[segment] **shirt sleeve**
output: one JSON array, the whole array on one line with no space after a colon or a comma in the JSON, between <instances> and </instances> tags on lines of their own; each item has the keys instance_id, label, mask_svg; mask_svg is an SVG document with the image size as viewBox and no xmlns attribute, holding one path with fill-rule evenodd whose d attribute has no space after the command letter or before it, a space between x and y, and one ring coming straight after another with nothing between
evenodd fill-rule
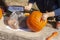
<instances>
[{"instance_id":1,"label":"shirt sleeve","mask_svg":"<svg viewBox=\"0 0 60 40\"><path fill-rule=\"evenodd\" d=\"M58 4L59 8L54 11L55 12L55 16L60 16L60 4L60 0L56 0L58 1Z\"/></svg>"},{"instance_id":2,"label":"shirt sleeve","mask_svg":"<svg viewBox=\"0 0 60 40\"><path fill-rule=\"evenodd\" d=\"M28 4L29 3L34 3L36 1L34 0L29 0Z\"/></svg>"},{"instance_id":3,"label":"shirt sleeve","mask_svg":"<svg viewBox=\"0 0 60 40\"><path fill-rule=\"evenodd\" d=\"M60 16L60 8L59 8L55 10L54 9L55 15L56 16Z\"/></svg>"}]
</instances>

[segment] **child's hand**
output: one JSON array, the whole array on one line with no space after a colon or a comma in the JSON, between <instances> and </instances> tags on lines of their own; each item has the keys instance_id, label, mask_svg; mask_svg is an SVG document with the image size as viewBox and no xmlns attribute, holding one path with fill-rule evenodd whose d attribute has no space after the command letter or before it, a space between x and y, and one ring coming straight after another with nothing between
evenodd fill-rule
<instances>
[{"instance_id":1,"label":"child's hand","mask_svg":"<svg viewBox=\"0 0 60 40\"><path fill-rule=\"evenodd\" d=\"M31 3L30 2L28 6L25 6L25 10L31 10L33 4Z\"/></svg>"},{"instance_id":2,"label":"child's hand","mask_svg":"<svg viewBox=\"0 0 60 40\"><path fill-rule=\"evenodd\" d=\"M48 17L52 17L56 15L55 14L53 10L52 12L43 13L42 19L45 20L47 20Z\"/></svg>"},{"instance_id":3,"label":"child's hand","mask_svg":"<svg viewBox=\"0 0 60 40\"><path fill-rule=\"evenodd\" d=\"M29 6L25 6L25 10L30 10L32 8Z\"/></svg>"},{"instance_id":4,"label":"child's hand","mask_svg":"<svg viewBox=\"0 0 60 40\"><path fill-rule=\"evenodd\" d=\"M42 19L45 20L47 20L48 16L49 17L48 13L43 13Z\"/></svg>"}]
</instances>

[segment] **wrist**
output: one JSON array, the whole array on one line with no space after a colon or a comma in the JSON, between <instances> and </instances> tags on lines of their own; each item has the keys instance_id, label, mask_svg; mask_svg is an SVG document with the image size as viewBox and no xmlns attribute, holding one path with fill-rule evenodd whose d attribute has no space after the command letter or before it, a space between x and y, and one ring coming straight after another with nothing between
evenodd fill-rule
<instances>
[{"instance_id":1,"label":"wrist","mask_svg":"<svg viewBox=\"0 0 60 40\"><path fill-rule=\"evenodd\" d=\"M54 12L50 12L46 14L49 16L47 17L51 17L55 16L55 13Z\"/></svg>"}]
</instances>

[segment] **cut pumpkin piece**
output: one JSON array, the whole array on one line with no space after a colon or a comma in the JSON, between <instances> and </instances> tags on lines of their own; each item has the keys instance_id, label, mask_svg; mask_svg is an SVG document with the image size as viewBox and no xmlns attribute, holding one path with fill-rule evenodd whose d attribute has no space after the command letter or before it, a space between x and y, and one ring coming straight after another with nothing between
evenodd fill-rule
<instances>
[{"instance_id":1,"label":"cut pumpkin piece","mask_svg":"<svg viewBox=\"0 0 60 40\"><path fill-rule=\"evenodd\" d=\"M0 19L1 19L3 15L2 14L2 9L0 7Z\"/></svg>"},{"instance_id":2,"label":"cut pumpkin piece","mask_svg":"<svg viewBox=\"0 0 60 40\"><path fill-rule=\"evenodd\" d=\"M26 13L23 15L28 16L30 15L30 13Z\"/></svg>"},{"instance_id":3,"label":"cut pumpkin piece","mask_svg":"<svg viewBox=\"0 0 60 40\"><path fill-rule=\"evenodd\" d=\"M52 35L51 35L47 38L45 39L48 40L52 40L52 38L56 37L58 34L58 32L53 32Z\"/></svg>"}]
</instances>

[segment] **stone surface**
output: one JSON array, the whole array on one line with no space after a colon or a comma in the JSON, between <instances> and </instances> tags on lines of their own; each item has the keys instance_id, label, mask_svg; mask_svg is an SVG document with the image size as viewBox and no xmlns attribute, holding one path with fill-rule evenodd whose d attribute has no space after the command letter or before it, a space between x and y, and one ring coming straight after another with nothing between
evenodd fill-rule
<instances>
[{"instance_id":1,"label":"stone surface","mask_svg":"<svg viewBox=\"0 0 60 40\"><path fill-rule=\"evenodd\" d=\"M7 29L5 24L4 23L4 19L3 17L0 21L0 40L44 40L54 32L57 31L59 34L54 38L52 39L55 40L60 40L60 30L58 30L48 26L49 27L46 27L39 32L30 32L23 30L16 31L8 29ZM23 5L23 6L27 5L27 1L29 0L5 0L6 4L9 5Z\"/></svg>"},{"instance_id":2,"label":"stone surface","mask_svg":"<svg viewBox=\"0 0 60 40\"><path fill-rule=\"evenodd\" d=\"M0 21L0 40L44 40L54 32L56 32L54 31L58 32L58 35L54 38L52 39L55 40L60 40L59 36L60 38L60 30L55 29L51 27L47 27L43 28L40 32L32 32L26 31L21 29L17 31L8 29L9 28L5 28L8 27L4 24L3 19L4 19L3 17Z\"/></svg>"}]
</instances>

